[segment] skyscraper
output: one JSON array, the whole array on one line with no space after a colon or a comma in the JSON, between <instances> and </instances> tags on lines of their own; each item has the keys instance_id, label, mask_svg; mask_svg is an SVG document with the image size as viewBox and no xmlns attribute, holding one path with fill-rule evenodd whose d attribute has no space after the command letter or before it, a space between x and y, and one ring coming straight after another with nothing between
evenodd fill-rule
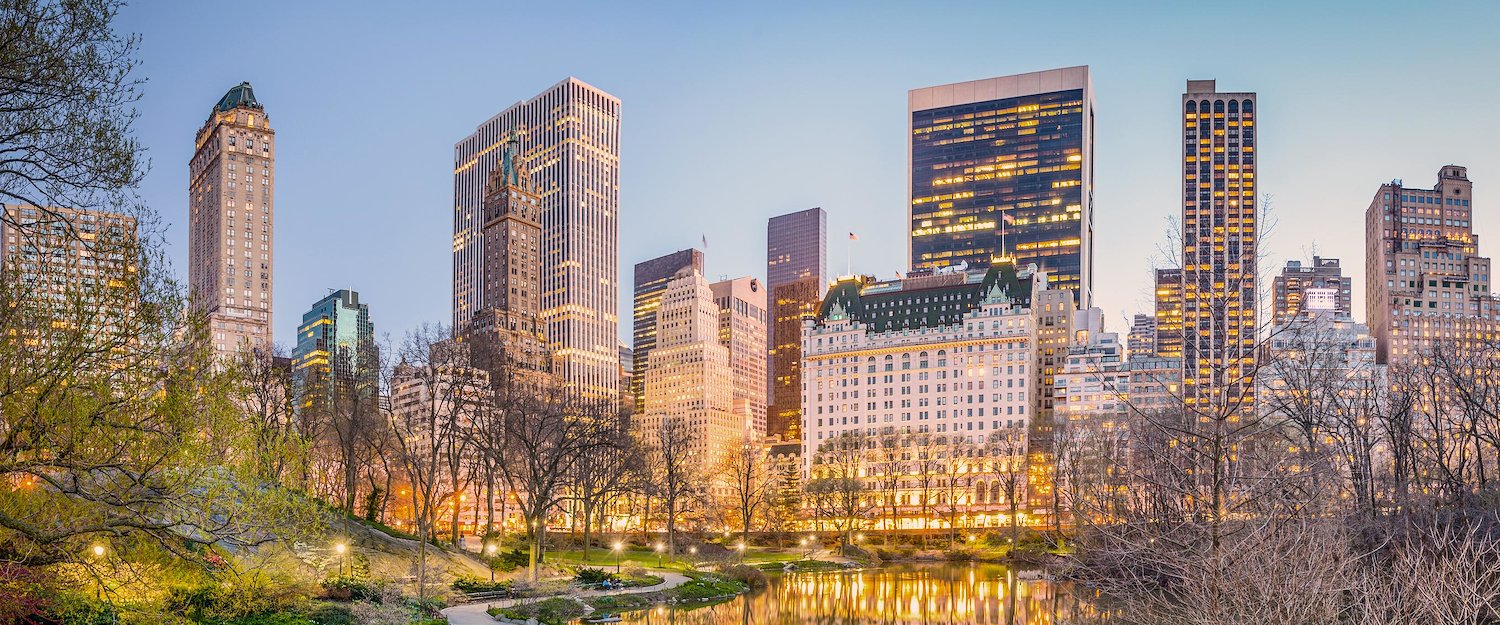
<instances>
[{"instance_id":1,"label":"skyscraper","mask_svg":"<svg viewBox=\"0 0 1500 625\"><path fill-rule=\"evenodd\" d=\"M1255 93L1247 92L1218 92L1215 80L1189 80L1181 101L1183 161L1182 266L1182 334L1185 399L1192 405L1240 405L1254 396L1254 376L1257 353L1257 247L1258 239Z\"/></svg>"},{"instance_id":2,"label":"skyscraper","mask_svg":"<svg viewBox=\"0 0 1500 625\"><path fill-rule=\"evenodd\" d=\"M827 215L823 209L816 207L769 218L767 226L767 284L770 288L808 277L818 278L820 282L827 275L826 266L827 245L826 226Z\"/></svg>"},{"instance_id":3,"label":"skyscraper","mask_svg":"<svg viewBox=\"0 0 1500 625\"><path fill-rule=\"evenodd\" d=\"M243 347L272 343L272 287L274 262L274 132L249 83L244 82L230 89L215 105L203 127L197 133L195 154L190 162L189 233L189 291L195 306L207 313L212 346L217 354L228 355Z\"/></svg>"},{"instance_id":4,"label":"skyscraper","mask_svg":"<svg viewBox=\"0 0 1500 625\"><path fill-rule=\"evenodd\" d=\"M770 386L770 404L765 433L789 441L800 438L801 405L802 315L815 313L825 291L827 243L826 230L826 212L818 207L770 218L767 227L767 290L770 316L768 332L769 352L767 372Z\"/></svg>"},{"instance_id":5,"label":"skyscraper","mask_svg":"<svg viewBox=\"0 0 1500 625\"><path fill-rule=\"evenodd\" d=\"M1273 277L1273 323L1278 326L1288 322L1305 310L1335 311L1346 317L1352 315L1352 280L1342 274L1339 259L1314 256L1309 266L1298 260L1288 260L1280 275Z\"/></svg>"},{"instance_id":6,"label":"skyscraper","mask_svg":"<svg viewBox=\"0 0 1500 625\"><path fill-rule=\"evenodd\" d=\"M519 160L529 165L533 187L541 205L541 316L546 324L544 333L554 357L554 373L592 399L618 399L618 277L620 100L575 78L568 78L530 99L511 106L484 123L454 146L453 326L463 329L477 312L487 307L483 285L485 251L483 201L486 180L497 164L505 142L519 141Z\"/></svg>"},{"instance_id":7,"label":"skyscraper","mask_svg":"<svg viewBox=\"0 0 1500 625\"><path fill-rule=\"evenodd\" d=\"M1450 165L1440 168L1437 183L1430 189L1405 187L1399 179L1379 187L1366 211L1366 281L1368 329L1376 340L1376 363L1397 363L1421 356L1421 351L1445 341L1493 340L1500 308L1500 301L1492 294L1491 259L1478 254L1478 238L1472 227L1473 208L1471 202L1473 187L1463 166Z\"/></svg>"},{"instance_id":8,"label":"skyscraper","mask_svg":"<svg viewBox=\"0 0 1500 625\"><path fill-rule=\"evenodd\" d=\"M764 435L766 430L767 406L767 295L759 280L751 277L741 277L712 283L709 288L719 311L719 341L730 351L730 364L733 376L733 398L732 411L745 420L745 426L758 435Z\"/></svg>"},{"instance_id":9,"label":"skyscraper","mask_svg":"<svg viewBox=\"0 0 1500 625\"><path fill-rule=\"evenodd\" d=\"M636 264L634 268L633 315L633 343L631 388L636 412L643 412L645 408L645 376L650 353L658 343L658 316L663 294L672 278L684 270L702 273L704 260L703 252L690 248Z\"/></svg>"},{"instance_id":10,"label":"skyscraper","mask_svg":"<svg viewBox=\"0 0 1500 625\"><path fill-rule=\"evenodd\" d=\"M517 151L517 142L511 141L500 145L501 159L487 178L483 203L483 247L482 288L484 305L474 315L465 331L476 346L476 365L490 372L492 377L502 375L513 382L519 376L529 383L540 384L542 377L551 372L551 359L540 317L541 287L541 243L542 235L540 205L526 168Z\"/></svg>"},{"instance_id":11,"label":"skyscraper","mask_svg":"<svg viewBox=\"0 0 1500 625\"><path fill-rule=\"evenodd\" d=\"M343 402L347 406L354 406L356 401L366 402L362 409L374 412L374 398L378 392L378 352L368 305L361 302L357 292L345 288L329 294L317 302L303 315L292 357L293 378L302 409L326 410L335 408L335 402Z\"/></svg>"},{"instance_id":12,"label":"skyscraper","mask_svg":"<svg viewBox=\"0 0 1500 625\"><path fill-rule=\"evenodd\" d=\"M709 285L698 270L686 268L674 275L663 292L658 313L658 341L648 357L645 386L645 412L637 421L649 441L664 422L676 422L687 429L688 452L702 471L713 468L731 446L742 443L751 431L744 418L734 413L734 374L731 362L731 350L720 341L720 311Z\"/></svg>"},{"instance_id":13,"label":"skyscraper","mask_svg":"<svg viewBox=\"0 0 1500 625\"><path fill-rule=\"evenodd\" d=\"M1048 273L1054 288L1074 289L1079 307L1091 307L1094 120L1093 94L1087 66L1081 66L911 90L909 94L909 254L912 269L936 268L962 263L986 267L995 257L1013 257L1019 264L1036 263Z\"/></svg>"}]
</instances>

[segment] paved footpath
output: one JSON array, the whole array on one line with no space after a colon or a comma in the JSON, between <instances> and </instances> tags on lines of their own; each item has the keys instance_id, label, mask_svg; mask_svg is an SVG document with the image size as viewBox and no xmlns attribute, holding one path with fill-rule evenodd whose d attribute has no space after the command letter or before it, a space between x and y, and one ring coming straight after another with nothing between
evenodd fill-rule
<instances>
[{"instance_id":1,"label":"paved footpath","mask_svg":"<svg viewBox=\"0 0 1500 625\"><path fill-rule=\"evenodd\" d=\"M652 592L673 588L687 582L691 578L676 572L650 569L649 573L662 577L664 581L654 586L606 590L585 590L574 593L522 599L512 599L459 605L445 609L441 612L448 617L450 625L494 625L497 621L487 613L487 609L492 606L509 607L523 601L532 602L543 600L548 598L565 596L585 599L598 596Z\"/></svg>"}]
</instances>

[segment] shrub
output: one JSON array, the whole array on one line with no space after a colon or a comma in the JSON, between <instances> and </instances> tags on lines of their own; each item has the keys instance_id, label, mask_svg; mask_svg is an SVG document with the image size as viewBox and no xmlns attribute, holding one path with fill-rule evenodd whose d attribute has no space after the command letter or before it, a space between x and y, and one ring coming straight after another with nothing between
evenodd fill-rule
<instances>
[{"instance_id":1,"label":"shrub","mask_svg":"<svg viewBox=\"0 0 1500 625\"><path fill-rule=\"evenodd\" d=\"M529 566L530 552L525 550L516 548L502 553L491 561L491 566L497 570L510 571L515 569Z\"/></svg>"},{"instance_id":2,"label":"shrub","mask_svg":"<svg viewBox=\"0 0 1500 625\"><path fill-rule=\"evenodd\" d=\"M596 585L601 584L607 581L612 582L617 581L618 577L614 574L597 568L580 567L575 574L576 581L586 585Z\"/></svg>"},{"instance_id":3,"label":"shrub","mask_svg":"<svg viewBox=\"0 0 1500 625\"><path fill-rule=\"evenodd\" d=\"M330 603L323 603L315 606L307 613L308 618L317 625L359 625L349 606Z\"/></svg>"},{"instance_id":4,"label":"shrub","mask_svg":"<svg viewBox=\"0 0 1500 625\"><path fill-rule=\"evenodd\" d=\"M367 601L380 602L382 596L381 589L376 585L366 580L362 580L351 576L338 576L323 580L321 584L324 590L323 597L328 599L340 601Z\"/></svg>"},{"instance_id":5,"label":"shrub","mask_svg":"<svg viewBox=\"0 0 1500 625\"><path fill-rule=\"evenodd\" d=\"M721 570L721 574L728 578L741 582L751 589L761 589L766 587L768 583L765 573L756 568L742 564L732 565Z\"/></svg>"},{"instance_id":6,"label":"shrub","mask_svg":"<svg viewBox=\"0 0 1500 625\"><path fill-rule=\"evenodd\" d=\"M224 621L218 621L224 625L316 625L311 620L299 613L294 612L278 611L244 616Z\"/></svg>"},{"instance_id":7,"label":"shrub","mask_svg":"<svg viewBox=\"0 0 1500 625\"><path fill-rule=\"evenodd\" d=\"M258 617L271 618L280 612L291 613L292 608L301 607L306 598L293 594L288 586L271 584L266 579L255 577L245 577L232 584L214 582L193 586L179 586L169 589L164 607L169 611L196 621L231 621L245 617ZM264 623L275 623L275 621L260 621Z\"/></svg>"},{"instance_id":8,"label":"shrub","mask_svg":"<svg viewBox=\"0 0 1500 625\"><path fill-rule=\"evenodd\" d=\"M461 576L454 581L451 586L455 590L465 593L498 592L510 592L514 585L508 581L499 581L493 582L470 576Z\"/></svg>"},{"instance_id":9,"label":"shrub","mask_svg":"<svg viewBox=\"0 0 1500 625\"><path fill-rule=\"evenodd\" d=\"M514 606L500 610L499 614L507 618L517 620L523 620L534 618L545 625L565 625L569 622L584 615L586 610L578 602L568 598L551 598L539 602Z\"/></svg>"}]
</instances>

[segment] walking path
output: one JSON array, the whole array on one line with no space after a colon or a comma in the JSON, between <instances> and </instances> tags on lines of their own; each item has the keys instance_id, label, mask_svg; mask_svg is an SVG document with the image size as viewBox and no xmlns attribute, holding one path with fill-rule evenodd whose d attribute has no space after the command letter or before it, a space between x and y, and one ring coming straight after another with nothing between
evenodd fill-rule
<instances>
[{"instance_id":1,"label":"walking path","mask_svg":"<svg viewBox=\"0 0 1500 625\"><path fill-rule=\"evenodd\" d=\"M662 577L664 581L654 586L604 590L586 590L544 597L536 597L521 599L510 599L461 605L445 609L441 612L448 617L450 625L493 625L497 622L487 612L488 607L509 607L521 602L534 602L555 597L572 597L582 599L592 597L608 595L631 594L664 590L676 587L691 580L686 576L673 571L649 570L651 574Z\"/></svg>"}]
</instances>

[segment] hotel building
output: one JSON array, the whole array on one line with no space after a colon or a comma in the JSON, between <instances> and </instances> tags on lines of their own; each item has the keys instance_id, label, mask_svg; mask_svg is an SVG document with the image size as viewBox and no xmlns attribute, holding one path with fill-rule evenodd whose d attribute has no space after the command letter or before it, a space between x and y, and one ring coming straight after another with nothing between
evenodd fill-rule
<instances>
[{"instance_id":1,"label":"hotel building","mask_svg":"<svg viewBox=\"0 0 1500 625\"><path fill-rule=\"evenodd\" d=\"M275 134L248 81L231 88L213 108L203 127L197 132L194 155L189 164L189 291L193 304L208 315L210 340L216 354L228 356L243 348L273 343L271 322L273 309Z\"/></svg>"},{"instance_id":2,"label":"hotel building","mask_svg":"<svg viewBox=\"0 0 1500 625\"><path fill-rule=\"evenodd\" d=\"M541 203L541 316L557 376L590 398L614 400L618 399L618 282L620 100L575 78L568 78L530 99L515 104L478 126L475 132L456 143L454 153L453 327L466 328L475 314L489 306L484 289L485 237L484 199L486 182L508 142L519 141L519 159L528 165L534 192Z\"/></svg>"},{"instance_id":3,"label":"hotel building","mask_svg":"<svg viewBox=\"0 0 1500 625\"><path fill-rule=\"evenodd\" d=\"M1094 127L1093 92L1087 66L1080 66L910 90L909 95L909 257L913 271L960 265L983 267L1000 257L1012 257L1019 264L1035 263L1050 276L1051 287L1075 291L1077 305L1087 308L1091 303Z\"/></svg>"}]
</instances>

